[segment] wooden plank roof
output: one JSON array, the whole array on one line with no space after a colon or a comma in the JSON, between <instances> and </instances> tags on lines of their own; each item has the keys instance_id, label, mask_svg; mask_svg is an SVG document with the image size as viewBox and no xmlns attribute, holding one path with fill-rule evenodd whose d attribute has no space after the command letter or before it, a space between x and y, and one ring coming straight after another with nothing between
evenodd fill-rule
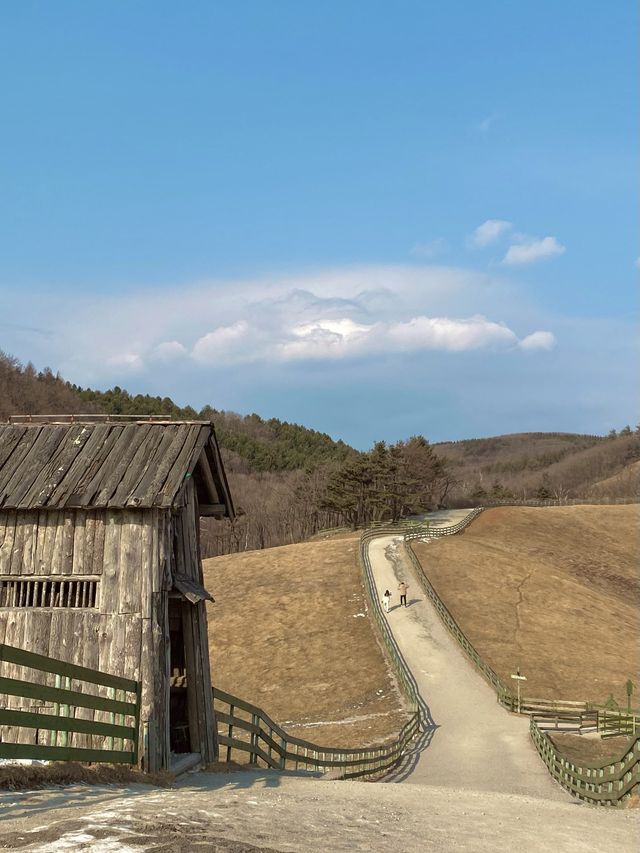
<instances>
[{"instance_id":1,"label":"wooden plank roof","mask_svg":"<svg viewBox=\"0 0 640 853\"><path fill-rule=\"evenodd\" d=\"M0 425L0 509L91 508L144 508L173 506L187 477L192 476L198 463L198 473L206 465L208 475L203 478L207 502L224 504L224 515L233 516L233 506L213 427L209 422L160 422L156 421L116 422L60 422L15 422Z\"/></svg>"}]
</instances>

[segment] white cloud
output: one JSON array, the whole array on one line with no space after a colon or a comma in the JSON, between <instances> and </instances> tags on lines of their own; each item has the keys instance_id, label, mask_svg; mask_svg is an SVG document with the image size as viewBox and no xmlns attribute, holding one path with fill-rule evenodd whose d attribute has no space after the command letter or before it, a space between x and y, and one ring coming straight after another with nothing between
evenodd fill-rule
<instances>
[{"instance_id":1,"label":"white cloud","mask_svg":"<svg viewBox=\"0 0 640 853\"><path fill-rule=\"evenodd\" d=\"M237 361L252 360L251 351L245 344L249 329L247 321L241 320L230 326L219 327L199 338L195 343L192 350L192 356L196 362L216 364Z\"/></svg>"},{"instance_id":2,"label":"white cloud","mask_svg":"<svg viewBox=\"0 0 640 853\"><path fill-rule=\"evenodd\" d=\"M520 242L510 246L502 262L505 265L522 265L532 263L549 258L561 255L566 251L565 247L553 236L549 236L542 238L528 238L523 235Z\"/></svg>"},{"instance_id":3,"label":"white cloud","mask_svg":"<svg viewBox=\"0 0 640 853\"><path fill-rule=\"evenodd\" d=\"M143 358L139 354L131 352L123 352L121 353L115 353L111 355L106 359L106 363L111 367L130 372L138 372L144 369L145 364Z\"/></svg>"},{"instance_id":4,"label":"white cloud","mask_svg":"<svg viewBox=\"0 0 640 853\"><path fill-rule=\"evenodd\" d=\"M164 363L168 363L187 355L187 349L183 344L175 340L160 343L154 347L151 354L151 358Z\"/></svg>"},{"instance_id":5,"label":"white cloud","mask_svg":"<svg viewBox=\"0 0 640 853\"><path fill-rule=\"evenodd\" d=\"M416 243L411 250L411 254L415 256L427 259L431 259L448 251L449 246L447 240L443 238L435 238L435 239L422 243Z\"/></svg>"},{"instance_id":6,"label":"white cloud","mask_svg":"<svg viewBox=\"0 0 640 853\"><path fill-rule=\"evenodd\" d=\"M536 331L523 338L519 343L520 348L528 351L541 350L550 351L555 347L557 342L555 336L550 331Z\"/></svg>"},{"instance_id":7,"label":"white cloud","mask_svg":"<svg viewBox=\"0 0 640 853\"><path fill-rule=\"evenodd\" d=\"M355 324L349 320L324 322L293 328L295 339L278 345L277 350L279 358L289 361L304 359L336 359L361 356L367 354L434 350L448 352L460 352L485 348L512 348L519 343L514 332L504 324L491 321L482 316L460 319L441 317L430 317L422 315L403 322L389 323L382 321L369 326Z\"/></svg>"},{"instance_id":8,"label":"white cloud","mask_svg":"<svg viewBox=\"0 0 640 853\"><path fill-rule=\"evenodd\" d=\"M408 321L390 326L387 333L387 338L400 349L427 349L459 352L486 347L510 345L517 343L517 335L503 324L491 321L481 316L465 319L454 319L443 317L432 318L425 316L419 316Z\"/></svg>"},{"instance_id":9,"label":"white cloud","mask_svg":"<svg viewBox=\"0 0 640 853\"><path fill-rule=\"evenodd\" d=\"M346 357L359 354L367 348L367 337L374 327L355 323L349 318L334 320L320 320L314 323L295 326L290 330L294 339L276 343L275 352L278 358L289 361L312 358L316 359L320 358L333 359Z\"/></svg>"},{"instance_id":10,"label":"white cloud","mask_svg":"<svg viewBox=\"0 0 640 853\"><path fill-rule=\"evenodd\" d=\"M469 239L469 243L473 246L481 248L485 247L495 242L514 226L510 221L494 219L489 219L476 228Z\"/></svg>"},{"instance_id":11,"label":"white cloud","mask_svg":"<svg viewBox=\"0 0 640 853\"><path fill-rule=\"evenodd\" d=\"M335 320L322 320L315 323L297 326L292 329L294 335L304 338L319 332L326 333L344 338L350 338L358 336L361 333L369 331L373 327L355 323L352 319L347 318Z\"/></svg>"}]
</instances>

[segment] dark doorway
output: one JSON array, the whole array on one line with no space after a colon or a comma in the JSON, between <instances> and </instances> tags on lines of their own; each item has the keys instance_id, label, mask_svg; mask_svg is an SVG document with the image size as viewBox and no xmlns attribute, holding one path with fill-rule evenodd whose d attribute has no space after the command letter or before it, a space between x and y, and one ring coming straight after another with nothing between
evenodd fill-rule
<instances>
[{"instance_id":1,"label":"dark doorway","mask_svg":"<svg viewBox=\"0 0 640 853\"><path fill-rule=\"evenodd\" d=\"M189 724L189 706L187 684L187 669L185 649L183 619L183 601L181 596L170 596L169 601L168 612L170 644L170 693L169 716L170 749L172 753L186 753L191 752L191 738Z\"/></svg>"}]
</instances>

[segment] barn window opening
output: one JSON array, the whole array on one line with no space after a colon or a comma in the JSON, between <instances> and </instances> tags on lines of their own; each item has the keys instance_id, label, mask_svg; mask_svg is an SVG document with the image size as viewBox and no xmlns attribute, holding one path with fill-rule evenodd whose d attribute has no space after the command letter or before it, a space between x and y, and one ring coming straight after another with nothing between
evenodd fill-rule
<instances>
[{"instance_id":1,"label":"barn window opening","mask_svg":"<svg viewBox=\"0 0 640 853\"><path fill-rule=\"evenodd\" d=\"M15 579L6 578L0 578L0 608L95 608L97 604L98 590L98 581L94 579L53 579L49 578L29 579Z\"/></svg>"}]
</instances>

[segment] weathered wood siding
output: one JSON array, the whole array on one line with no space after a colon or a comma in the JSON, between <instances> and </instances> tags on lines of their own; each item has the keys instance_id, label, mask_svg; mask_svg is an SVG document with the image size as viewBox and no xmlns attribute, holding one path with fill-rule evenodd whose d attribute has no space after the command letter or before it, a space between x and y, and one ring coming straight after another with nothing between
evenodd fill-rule
<instances>
[{"instance_id":1,"label":"weathered wood siding","mask_svg":"<svg viewBox=\"0 0 640 853\"><path fill-rule=\"evenodd\" d=\"M199 516L196 485L188 478L173 510L158 509L52 510L0 510L0 578L48 578L64 576L95 579L99 585L95 608L24 607L0 609L0 642L142 682L140 750L148 770L169 766L169 654L168 598L176 572L202 584L203 576L199 543ZM217 753L216 730L212 704L205 603L192 604L182 603L182 619L188 676L187 683L192 749L200 752L205 761L212 761ZM43 682L48 676L7 664L2 675ZM36 730L7 728L0 731L3 740L34 741ZM71 745L88 746L88 735L74 734ZM98 712L77 708L75 714L108 720ZM23 699L7 696L7 707L22 707Z\"/></svg>"},{"instance_id":2,"label":"weathered wood siding","mask_svg":"<svg viewBox=\"0 0 640 853\"><path fill-rule=\"evenodd\" d=\"M18 577L72 575L97 577L99 584L97 606L93 608L30 608L0 609L0 642L142 682L141 745L145 722L150 721L149 753L146 758L147 765L166 766L168 747L163 733L167 725L167 685L163 665L168 640L165 629L167 598L170 583L170 516L167 510L67 511L0 511L0 577ZM11 665L3 665L3 676L44 682L47 675ZM5 728L0 733L4 740L27 742L35 738L35 730ZM22 707L19 697L6 697L7 707ZM72 745L84 746L88 736L76 734ZM93 711L77 708L77 716L92 715ZM106 694L106 688L96 688L96 692Z\"/></svg>"},{"instance_id":3,"label":"weathered wood siding","mask_svg":"<svg viewBox=\"0 0 640 853\"><path fill-rule=\"evenodd\" d=\"M103 572L105 528L107 517L115 514L97 510L67 510L63 511L31 510L0 510L0 575L24 576L33 575L99 575Z\"/></svg>"}]
</instances>

